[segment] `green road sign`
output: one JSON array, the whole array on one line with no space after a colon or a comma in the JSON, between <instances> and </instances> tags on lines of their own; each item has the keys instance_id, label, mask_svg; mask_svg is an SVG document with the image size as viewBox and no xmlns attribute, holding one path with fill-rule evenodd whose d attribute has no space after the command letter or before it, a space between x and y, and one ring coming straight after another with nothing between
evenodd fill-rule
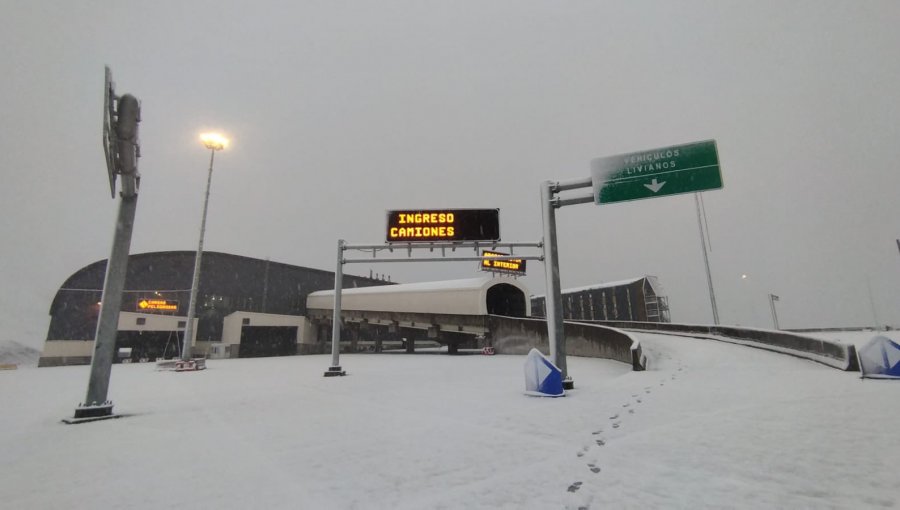
<instances>
[{"instance_id":1,"label":"green road sign","mask_svg":"<svg viewBox=\"0 0 900 510\"><path fill-rule=\"evenodd\" d=\"M643 199L722 188L723 187L715 140L699 142L595 159L591 163L591 171L595 204L602 204Z\"/></svg>"}]
</instances>

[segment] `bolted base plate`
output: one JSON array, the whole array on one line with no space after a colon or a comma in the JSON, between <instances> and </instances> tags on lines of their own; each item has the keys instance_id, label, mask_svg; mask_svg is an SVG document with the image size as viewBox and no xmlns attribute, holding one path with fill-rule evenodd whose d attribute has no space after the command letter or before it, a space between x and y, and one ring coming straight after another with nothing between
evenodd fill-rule
<instances>
[{"instance_id":1,"label":"bolted base plate","mask_svg":"<svg viewBox=\"0 0 900 510\"><path fill-rule=\"evenodd\" d=\"M330 377L343 376L347 375L345 370L344 372L340 366L331 366L324 374L325 377Z\"/></svg>"},{"instance_id":2,"label":"bolted base plate","mask_svg":"<svg viewBox=\"0 0 900 510\"><path fill-rule=\"evenodd\" d=\"M570 378L568 378L563 381L563 389L566 390L573 390L574 388L574 381Z\"/></svg>"},{"instance_id":3,"label":"bolted base plate","mask_svg":"<svg viewBox=\"0 0 900 510\"><path fill-rule=\"evenodd\" d=\"M75 418L65 418L61 420L62 423L69 424L78 424L91 422L112 419L116 419L121 418L128 415L111 414L109 415L95 417Z\"/></svg>"},{"instance_id":4,"label":"bolted base plate","mask_svg":"<svg viewBox=\"0 0 900 510\"><path fill-rule=\"evenodd\" d=\"M122 415L116 415L112 413L113 405L111 401L107 401L99 405L79 405L76 409L73 418L62 419L62 423L73 424L118 418Z\"/></svg>"}]
</instances>

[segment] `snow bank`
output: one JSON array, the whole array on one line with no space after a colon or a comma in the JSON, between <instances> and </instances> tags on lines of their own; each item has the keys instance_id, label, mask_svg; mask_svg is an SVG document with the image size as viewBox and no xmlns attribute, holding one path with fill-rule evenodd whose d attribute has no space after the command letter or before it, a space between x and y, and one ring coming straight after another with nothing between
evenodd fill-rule
<instances>
[{"instance_id":1,"label":"snow bank","mask_svg":"<svg viewBox=\"0 0 900 510\"><path fill-rule=\"evenodd\" d=\"M12 364L20 366L36 366L40 355L40 351L11 340L0 341L0 364Z\"/></svg>"}]
</instances>

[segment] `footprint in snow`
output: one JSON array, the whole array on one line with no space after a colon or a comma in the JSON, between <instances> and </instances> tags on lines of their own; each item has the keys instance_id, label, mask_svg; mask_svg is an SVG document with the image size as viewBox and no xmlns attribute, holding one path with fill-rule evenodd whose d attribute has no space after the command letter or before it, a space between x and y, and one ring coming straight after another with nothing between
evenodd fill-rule
<instances>
[{"instance_id":1,"label":"footprint in snow","mask_svg":"<svg viewBox=\"0 0 900 510\"><path fill-rule=\"evenodd\" d=\"M614 422L612 426L617 429L618 427L619 429L620 423L620 422Z\"/></svg>"},{"instance_id":2,"label":"footprint in snow","mask_svg":"<svg viewBox=\"0 0 900 510\"><path fill-rule=\"evenodd\" d=\"M602 427L601 429L595 430L597 431L592 432L592 435L598 435L602 433L603 431Z\"/></svg>"},{"instance_id":3,"label":"footprint in snow","mask_svg":"<svg viewBox=\"0 0 900 510\"><path fill-rule=\"evenodd\" d=\"M634 414L635 410L634 412L634 409L630 409L628 410L629 414Z\"/></svg>"},{"instance_id":4,"label":"footprint in snow","mask_svg":"<svg viewBox=\"0 0 900 510\"><path fill-rule=\"evenodd\" d=\"M588 466L591 472L596 474L601 472L601 468L592 463L590 464L588 464Z\"/></svg>"},{"instance_id":5,"label":"footprint in snow","mask_svg":"<svg viewBox=\"0 0 900 510\"><path fill-rule=\"evenodd\" d=\"M576 492L580 489L583 482L579 481L577 481L570 485L567 490L568 492L572 493Z\"/></svg>"},{"instance_id":6,"label":"footprint in snow","mask_svg":"<svg viewBox=\"0 0 900 510\"><path fill-rule=\"evenodd\" d=\"M635 401L638 403L642 403L642 399L639 398Z\"/></svg>"},{"instance_id":7,"label":"footprint in snow","mask_svg":"<svg viewBox=\"0 0 900 510\"><path fill-rule=\"evenodd\" d=\"M630 406L630 403L626 403L621 406L624 408L626 408Z\"/></svg>"},{"instance_id":8,"label":"footprint in snow","mask_svg":"<svg viewBox=\"0 0 900 510\"><path fill-rule=\"evenodd\" d=\"M595 442L597 446L603 446L605 445L605 441L601 439L597 439Z\"/></svg>"},{"instance_id":9,"label":"footprint in snow","mask_svg":"<svg viewBox=\"0 0 900 510\"><path fill-rule=\"evenodd\" d=\"M619 416L618 414L614 414L614 415L609 417L609 419L613 420L618 418Z\"/></svg>"},{"instance_id":10,"label":"footprint in snow","mask_svg":"<svg viewBox=\"0 0 900 510\"><path fill-rule=\"evenodd\" d=\"M576 453L577 457L583 457L588 450L589 449L589 445L587 446L583 446L581 450L578 452Z\"/></svg>"}]
</instances>

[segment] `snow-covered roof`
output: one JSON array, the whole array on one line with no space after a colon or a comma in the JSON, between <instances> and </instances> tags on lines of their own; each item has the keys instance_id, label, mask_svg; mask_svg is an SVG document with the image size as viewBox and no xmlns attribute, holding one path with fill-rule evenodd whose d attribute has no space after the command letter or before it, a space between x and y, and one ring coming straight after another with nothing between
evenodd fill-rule
<instances>
[{"instance_id":1,"label":"snow-covered roof","mask_svg":"<svg viewBox=\"0 0 900 510\"><path fill-rule=\"evenodd\" d=\"M388 294L414 292L438 292L482 288L485 284L499 279L488 276L484 277L438 281L420 282L390 285L384 285L355 288L346 288L342 289L342 296L364 294ZM311 296L333 296L334 290L324 290L315 292L308 294Z\"/></svg>"},{"instance_id":2,"label":"snow-covered roof","mask_svg":"<svg viewBox=\"0 0 900 510\"><path fill-rule=\"evenodd\" d=\"M591 290L611 288L629 285L645 279L651 282L651 287L655 286L654 285L655 276L646 276L638 277L622 280L572 288L562 289L560 294L568 294ZM540 298L545 297L545 294L531 296L534 298Z\"/></svg>"},{"instance_id":3,"label":"snow-covered roof","mask_svg":"<svg viewBox=\"0 0 900 510\"><path fill-rule=\"evenodd\" d=\"M473 315L487 315L487 292L492 287L503 284L515 287L521 291L526 298L526 308L531 306L527 298L529 291L522 283L513 278L505 276L485 276L474 278L342 289L342 308L346 310ZM307 307L311 309L333 309L334 290L324 290L311 293L307 299Z\"/></svg>"}]
</instances>

